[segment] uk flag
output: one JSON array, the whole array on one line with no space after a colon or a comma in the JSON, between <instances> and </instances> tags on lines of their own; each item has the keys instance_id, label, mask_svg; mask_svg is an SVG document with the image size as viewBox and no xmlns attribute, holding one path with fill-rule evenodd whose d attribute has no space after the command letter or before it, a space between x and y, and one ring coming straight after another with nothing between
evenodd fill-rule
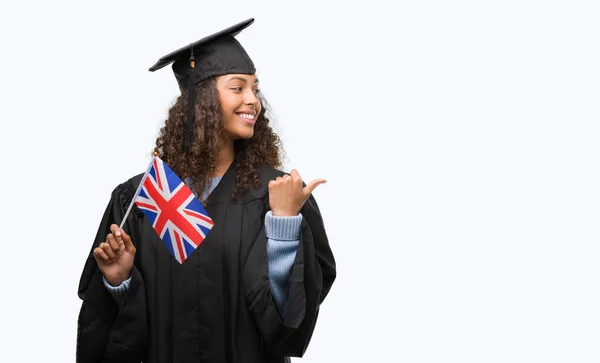
<instances>
[{"instance_id":1,"label":"uk flag","mask_svg":"<svg viewBox=\"0 0 600 363\"><path fill-rule=\"evenodd\" d=\"M170 252L181 265L187 258L204 240L214 225L214 223L200 202L180 178L159 158L155 156L143 180L135 200L136 205L146 216Z\"/></svg>"}]
</instances>

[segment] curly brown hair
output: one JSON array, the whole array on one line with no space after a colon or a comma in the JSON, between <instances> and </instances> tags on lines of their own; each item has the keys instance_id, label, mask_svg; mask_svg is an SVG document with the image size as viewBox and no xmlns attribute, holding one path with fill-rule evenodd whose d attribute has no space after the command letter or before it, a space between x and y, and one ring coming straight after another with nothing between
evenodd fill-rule
<instances>
[{"instance_id":1,"label":"curly brown hair","mask_svg":"<svg viewBox=\"0 0 600 363\"><path fill-rule=\"evenodd\" d=\"M191 147L188 153L184 153L183 148L185 122L187 118L188 90L183 90L173 106L169 109L168 117L159 133L154 150L163 161L170 166L173 171L183 179L188 178L192 180L192 190L203 191L210 179L210 174L216 170L220 147L219 143L220 137L224 129L221 109L218 92L216 86L216 77L205 80L197 86L195 109L196 115ZM255 188L261 187L258 172L261 163L276 168L281 166L284 152L280 138L273 130L270 125L270 121L266 114L268 110L268 105L263 95L259 93L259 98L262 106L261 111L254 126L254 135L249 139L234 140L235 158L234 163L237 163L236 189L232 192L232 199L247 192L251 182Z\"/></svg>"}]
</instances>

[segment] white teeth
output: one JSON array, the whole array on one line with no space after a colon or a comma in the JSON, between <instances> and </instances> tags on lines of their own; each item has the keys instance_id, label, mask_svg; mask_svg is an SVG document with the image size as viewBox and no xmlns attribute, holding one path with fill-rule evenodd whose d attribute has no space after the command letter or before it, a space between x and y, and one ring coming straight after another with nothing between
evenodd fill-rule
<instances>
[{"instance_id":1,"label":"white teeth","mask_svg":"<svg viewBox=\"0 0 600 363\"><path fill-rule=\"evenodd\" d=\"M240 114L241 117L246 118L252 120L254 120L254 115L248 114Z\"/></svg>"}]
</instances>

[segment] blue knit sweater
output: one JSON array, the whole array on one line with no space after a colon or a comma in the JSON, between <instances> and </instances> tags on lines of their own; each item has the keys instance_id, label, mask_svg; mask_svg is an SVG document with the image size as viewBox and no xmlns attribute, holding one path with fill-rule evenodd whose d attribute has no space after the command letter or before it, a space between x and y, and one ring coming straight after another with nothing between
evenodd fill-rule
<instances>
[{"instance_id":1,"label":"blue knit sweater","mask_svg":"<svg viewBox=\"0 0 600 363\"><path fill-rule=\"evenodd\" d=\"M272 292L273 299L280 314L283 315L285 311L285 305L289 291L289 279L299 243L302 215L292 216L274 216L270 211L266 213L265 222L265 231L267 239L267 246L269 278ZM103 281L105 286L111 293L120 305L124 300L131 278L125 281L120 285L115 287L110 285L103 276ZM204 200L214 189L220 181L220 177L211 178L211 182L207 187L202 196L201 200ZM188 180L185 181L189 185Z\"/></svg>"}]
</instances>

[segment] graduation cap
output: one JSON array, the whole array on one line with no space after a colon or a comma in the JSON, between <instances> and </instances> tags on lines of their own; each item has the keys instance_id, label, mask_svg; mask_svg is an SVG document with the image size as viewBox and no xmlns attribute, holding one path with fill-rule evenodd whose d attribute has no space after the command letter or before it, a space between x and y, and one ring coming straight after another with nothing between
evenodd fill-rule
<instances>
[{"instance_id":1,"label":"graduation cap","mask_svg":"<svg viewBox=\"0 0 600 363\"><path fill-rule=\"evenodd\" d=\"M226 74L254 74L256 70L252 60L241 45L235 38L239 33L253 23L255 19L251 18L203 38L187 46L181 48L159 59L148 71L154 72L172 63L172 68L181 91L188 90L188 116L184 133L184 150L188 152L191 142L191 137L195 120L195 114L194 110L196 94L196 85L209 78Z\"/></svg>"}]
</instances>

